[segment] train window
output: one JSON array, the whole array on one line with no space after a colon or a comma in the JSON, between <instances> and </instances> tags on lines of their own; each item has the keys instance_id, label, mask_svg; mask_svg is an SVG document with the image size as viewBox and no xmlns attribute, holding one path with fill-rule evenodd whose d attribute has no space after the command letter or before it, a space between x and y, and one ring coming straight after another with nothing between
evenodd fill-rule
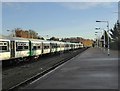
<instances>
[{"instance_id":1,"label":"train window","mask_svg":"<svg viewBox=\"0 0 120 91\"><path fill-rule=\"evenodd\" d=\"M4 52L8 51L8 47L6 46L0 46L0 52Z\"/></svg>"},{"instance_id":2,"label":"train window","mask_svg":"<svg viewBox=\"0 0 120 91\"><path fill-rule=\"evenodd\" d=\"M46 49L46 46L44 46L44 49Z\"/></svg>"},{"instance_id":3,"label":"train window","mask_svg":"<svg viewBox=\"0 0 120 91\"><path fill-rule=\"evenodd\" d=\"M73 45L70 45L70 47L73 47Z\"/></svg>"},{"instance_id":4,"label":"train window","mask_svg":"<svg viewBox=\"0 0 120 91\"><path fill-rule=\"evenodd\" d=\"M52 48L56 48L55 44L54 46L53 44Z\"/></svg>"},{"instance_id":5,"label":"train window","mask_svg":"<svg viewBox=\"0 0 120 91\"><path fill-rule=\"evenodd\" d=\"M60 48L59 44L57 47L58 48Z\"/></svg>"},{"instance_id":6,"label":"train window","mask_svg":"<svg viewBox=\"0 0 120 91\"><path fill-rule=\"evenodd\" d=\"M4 43L4 45L7 45L7 43Z\"/></svg>"},{"instance_id":7,"label":"train window","mask_svg":"<svg viewBox=\"0 0 120 91\"><path fill-rule=\"evenodd\" d=\"M0 52L2 52L2 46L0 46Z\"/></svg>"},{"instance_id":8,"label":"train window","mask_svg":"<svg viewBox=\"0 0 120 91\"><path fill-rule=\"evenodd\" d=\"M57 44L57 48L60 48L60 46L61 45Z\"/></svg>"},{"instance_id":9,"label":"train window","mask_svg":"<svg viewBox=\"0 0 120 91\"><path fill-rule=\"evenodd\" d=\"M0 52L8 52L9 50L9 42L7 41L0 41Z\"/></svg>"},{"instance_id":10,"label":"train window","mask_svg":"<svg viewBox=\"0 0 120 91\"><path fill-rule=\"evenodd\" d=\"M66 43L65 47L69 47L68 43L67 45Z\"/></svg>"},{"instance_id":11,"label":"train window","mask_svg":"<svg viewBox=\"0 0 120 91\"><path fill-rule=\"evenodd\" d=\"M2 50L7 50L7 46L2 46Z\"/></svg>"},{"instance_id":12,"label":"train window","mask_svg":"<svg viewBox=\"0 0 120 91\"><path fill-rule=\"evenodd\" d=\"M44 46L44 49L49 49L49 46Z\"/></svg>"},{"instance_id":13,"label":"train window","mask_svg":"<svg viewBox=\"0 0 120 91\"><path fill-rule=\"evenodd\" d=\"M38 46L38 50L39 49L42 47Z\"/></svg>"},{"instance_id":14,"label":"train window","mask_svg":"<svg viewBox=\"0 0 120 91\"><path fill-rule=\"evenodd\" d=\"M23 45L25 46L29 46L28 43L24 43Z\"/></svg>"},{"instance_id":15,"label":"train window","mask_svg":"<svg viewBox=\"0 0 120 91\"><path fill-rule=\"evenodd\" d=\"M57 48L57 45L55 45L55 48Z\"/></svg>"},{"instance_id":16,"label":"train window","mask_svg":"<svg viewBox=\"0 0 120 91\"><path fill-rule=\"evenodd\" d=\"M28 46L24 46L25 51L27 48L28 50Z\"/></svg>"},{"instance_id":17,"label":"train window","mask_svg":"<svg viewBox=\"0 0 120 91\"><path fill-rule=\"evenodd\" d=\"M28 42L16 42L16 51L21 51L28 50L29 49L28 44L29 46Z\"/></svg>"},{"instance_id":18,"label":"train window","mask_svg":"<svg viewBox=\"0 0 120 91\"><path fill-rule=\"evenodd\" d=\"M3 45L3 43L0 43L0 45Z\"/></svg>"},{"instance_id":19,"label":"train window","mask_svg":"<svg viewBox=\"0 0 120 91\"><path fill-rule=\"evenodd\" d=\"M32 50L37 50L37 46L33 46Z\"/></svg>"},{"instance_id":20,"label":"train window","mask_svg":"<svg viewBox=\"0 0 120 91\"><path fill-rule=\"evenodd\" d=\"M17 46L17 51L19 51L23 50L23 46Z\"/></svg>"},{"instance_id":21,"label":"train window","mask_svg":"<svg viewBox=\"0 0 120 91\"><path fill-rule=\"evenodd\" d=\"M61 47L64 47L64 45L61 45Z\"/></svg>"}]
</instances>

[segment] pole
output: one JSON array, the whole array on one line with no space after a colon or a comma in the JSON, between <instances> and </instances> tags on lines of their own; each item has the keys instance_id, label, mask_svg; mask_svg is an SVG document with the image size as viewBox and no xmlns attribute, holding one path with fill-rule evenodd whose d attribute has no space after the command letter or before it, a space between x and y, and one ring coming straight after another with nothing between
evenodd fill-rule
<instances>
[{"instance_id":1,"label":"pole","mask_svg":"<svg viewBox=\"0 0 120 91\"><path fill-rule=\"evenodd\" d=\"M104 31L104 53L105 51L105 29Z\"/></svg>"},{"instance_id":2,"label":"pole","mask_svg":"<svg viewBox=\"0 0 120 91\"><path fill-rule=\"evenodd\" d=\"M98 44L99 40L98 42L98 37L96 33L97 45L98 48L99 46Z\"/></svg>"},{"instance_id":3,"label":"pole","mask_svg":"<svg viewBox=\"0 0 120 91\"><path fill-rule=\"evenodd\" d=\"M101 37L100 38L101 42L100 40L101 49L102 51L102 38L101 40L102 36L102 30L101 33Z\"/></svg>"},{"instance_id":4,"label":"pole","mask_svg":"<svg viewBox=\"0 0 120 91\"><path fill-rule=\"evenodd\" d=\"M110 55L110 51L109 47L110 49L109 44L109 22L107 20L107 24L108 32L107 30L108 36L108 57Z\"/></svg>"},{"instance_id":5,"label":"pole","mask_svg":"<svg viewBox=\"0 0 120 91\"><path fill-rule=\"evenodd\" d=\"M96 36L96 47L98 47L98 43L97 34L95 34Z\"/></svg>"}]
</instances>

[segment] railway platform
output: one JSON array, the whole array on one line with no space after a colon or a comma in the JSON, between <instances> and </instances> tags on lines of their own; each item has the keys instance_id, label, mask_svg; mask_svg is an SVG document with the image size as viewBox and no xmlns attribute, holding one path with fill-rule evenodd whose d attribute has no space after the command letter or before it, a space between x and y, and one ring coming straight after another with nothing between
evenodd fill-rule
<instances>
[{"instance_id":1,"label":"railway platform","mask_svg":"<svg viewBox=\"0 0 120 91\"><path fill-rule=\"evenodd\" d=\"M38 79L37 79L23 88L21 89L118 89L118 59L119 61L118 54L118 53L119 52L110 50L110 56L107 55L107 50L105 51L102 50L104 49L96 48L90 48L88 49L82 53L77 55L77 56L71 59L62 65L53 70L42 77Z\"/></svg>"}]
</instances>

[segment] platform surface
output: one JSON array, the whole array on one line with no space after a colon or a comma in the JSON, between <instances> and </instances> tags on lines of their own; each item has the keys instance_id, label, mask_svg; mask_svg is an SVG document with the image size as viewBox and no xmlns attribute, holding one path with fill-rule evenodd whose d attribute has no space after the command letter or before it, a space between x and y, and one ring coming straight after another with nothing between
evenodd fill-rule
<instances>
[{"instance_id":1,"label":"platform surface","mask_svg":"<svg viewBox=\"0 0 120 91\"><path fill-rule=\"evenodd\" d=\"M104 49L96 48L89 48L81 54L79 54L75 57L71 59L66 63L60 67L55 70L51 72L45 76L36 80L33 82L27 85L24 89L117 89L118 87L118 52L116 51L110 51L110 56L107 55L107 50L105 51L102 50Z\"/></svg>"}]
</instances>

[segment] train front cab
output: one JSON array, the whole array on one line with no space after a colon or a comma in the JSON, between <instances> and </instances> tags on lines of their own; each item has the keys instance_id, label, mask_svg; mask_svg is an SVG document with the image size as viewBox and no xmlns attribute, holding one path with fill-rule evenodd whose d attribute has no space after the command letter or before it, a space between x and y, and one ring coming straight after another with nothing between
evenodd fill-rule
<instances>
[{"instance_id":1,"label":"train front cab","mask_svg":"<svg viewBox=\"0 0 120 91\"><path fill-rule=\"evenodd\" d=\"M0 39L0 61L2 61L10 59L10 40L6 39Z\"/></svg>"}]
</instances>

